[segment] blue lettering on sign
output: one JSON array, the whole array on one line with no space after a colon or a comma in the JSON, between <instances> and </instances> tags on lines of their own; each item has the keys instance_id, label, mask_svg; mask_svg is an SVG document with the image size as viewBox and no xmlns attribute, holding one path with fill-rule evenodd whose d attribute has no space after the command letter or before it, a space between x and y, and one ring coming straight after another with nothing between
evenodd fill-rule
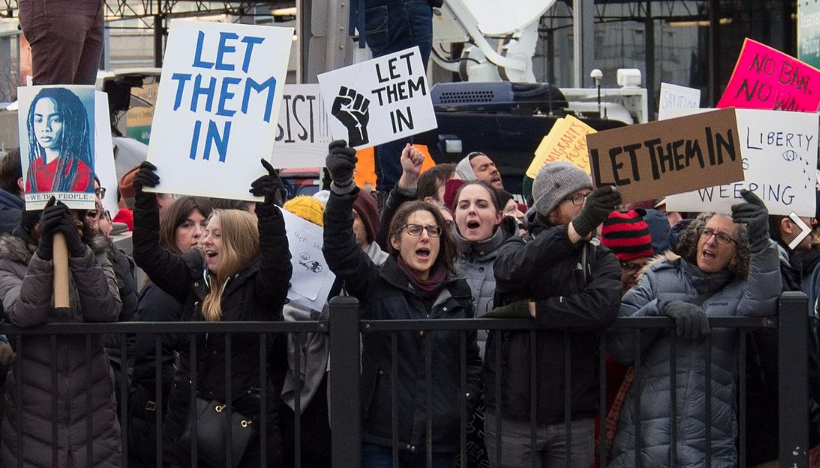
<instances>
[{"instance_id":1,"label":"blue lettering on sign","mask_svg":"<svg viewBox=\"0 0 820 468\"><path fill-rule=\"evenodd\" d=\"M256 46L264 42L266 38L248 35L242 36L234 32L220 32L218 38L206 35L205 31L197 31L196 45L191 66L196 69L203 69L201 73L175 73L170 77L175 87L173 111L189 111L199 115L206 113L216 115L218 119L201 119L194 123L189 154L190 159L210 160L211 152L215 150L221 163L226 161L232 123L231 119L238 113L248 115L261 107L264 101L264 109L259 117L266 123L271 123L274 99L277 83L276 77L254 77L248 76ZM203 70L218 71L217 75ZM229 77L226 72L234 72Z\"/></svg>"}]
</instances>

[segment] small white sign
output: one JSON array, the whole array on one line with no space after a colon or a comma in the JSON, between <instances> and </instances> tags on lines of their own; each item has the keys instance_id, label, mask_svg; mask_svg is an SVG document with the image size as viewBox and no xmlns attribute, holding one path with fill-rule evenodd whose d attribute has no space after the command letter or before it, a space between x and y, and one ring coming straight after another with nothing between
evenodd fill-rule
<instances>
[{"instance_id":1,"label":"small white sign","mask_svg":"<svg viewBox=\"0 0 820 468\"><path fill-rule=\"evenodd\" d=\"M660 96L658 110L658 120L664 120L671 117L667 113L672 110L678 110L695 109L700 108L701 92L700 90L662 82L660 90Z\"/></svg>"},{"instance_id":2,"label":"small white sign","mask_svg":"<svg viewBox=\"0 0 820 468\"><path fill-rule=\"evenodd\" d=\"M107 98L104 103L96 99L94 86L55 85L51 86L30 86L18 88L18 122L22 172L25 185L26 210L42 210L52 195L72 209L95 209L94 174L96 158L104 153L113 158L111 147L101 147L98 135L107 133L107 140L110 144L110 128L107 116ZM106 115L105 119L96 125L103 111Z\"/></svg>"},{"instance_id":3,"label":"small white sign","mask_svg":"<svg viewBox=\"0 0 820 468\"><path fill-rule=\"evenodd\" d=\"M99 125L96 129L96 157L95 172L100 181L101 186L107 190L106 196L102 201L104 209L109 211L112 217L116 215L118 208L118 203L116 194L118 185L118 179L116 173L113 151L113 144L110 125ZM95 91L96 108L95 110L97 122L109 122L110 118L109 113L107 92Z\"/></svg>"},{"instance_id":4,"label":"small white sign","mask_svg":"<svg viewBox=\"0 0 820 468\"><path fill-rule=\"evenodd\" d=\"M408 49L319 75L318 79L331 125L331 131L335 139L345 139L350 146L358 149L378 145L434 129L437 125L424 68L418 47Z\"/></svg>"},{"instance_id":5,"label":"small white sign","mask_svg":"<svg viewBox=\"0 0 820 468\"><path fill-rule=\"evenodd\" d=\"M739 191L745 188L751 190L763 200L770 214L787 216L793 212L800 216L814 217L816 200L815 181L818 145L818 115L813 113L736 109L738 129L745 178L743 182L707 188L667 197L667 210L672 211L685 211L698 212L707 211L730 212L732 205L745 202Z\"/></svg>"},{"instance_id":6,"label":"small white sign","mask_svg":"<svg viewBox=\"0 0 820 468\"><path fill-rule=\"evenodd\" d=\"M291 279L291 287L288 293L288 299L296 303L316 311L321 312L326 302L335 277L327 265L322 252L323 238L323 229L283 209L281 211L285 220L293 273Z\"/></svg>"},{"instance_id":7,"label":"small white sign","mask_svg":"<svg viewBox=\"0 0 820 468\"><path fill-rule=\"evenodd\" d=\"M328 118L321 96L319 84L304 84L302 85L285 85L282 102L280 109L272 160L275 167L280 168L308 168L324 166L328 151L328 146L332 139Z\"/></svg>"},{"instance_id":8,"label":"small white sign","mask_svg":"<svg viewBox=\"0 0 820 468\"><path fill-rule=\"evenodd\" d=\"M270 160L276 135L279 108L285 82L293 32L290 28L175 20L171 24L152 126L148 160L157 166L161 184L149 191L252 201L261 201L262 197L253 197L248 191L252 182L265 172L259 160Z\"/></svg>"}]
</instances>

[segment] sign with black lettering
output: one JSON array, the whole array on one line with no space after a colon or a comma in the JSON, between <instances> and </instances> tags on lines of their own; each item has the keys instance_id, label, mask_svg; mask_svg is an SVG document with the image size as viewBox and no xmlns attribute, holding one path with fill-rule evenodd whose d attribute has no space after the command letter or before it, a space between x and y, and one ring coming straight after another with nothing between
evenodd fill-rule
<instances>
[{"instance_id":1,"label":"sign with black lettering","mask_svg":"<svg viewBox=\"0 0 820 468\"><path fill-rule=\"evenodd\" d=\"M318 78L330 122L331 131L335 139L345 139L350 146L358 149L378 145L434 129L437 125L425 72L418 47L408 49L319 75Z\"/></svg>"},{"instance_id":2,"label":"sign with black lettering","mask_svg":"<svg viewBox=\"0 0 820 468\"><path fill-rule=\"evenodd\" d=\"M703 188L667 198L667 209L671 211L707 211L730 212L731 205L744 202L739 190L746 188L751 190L763 200L770 214L787 215L794 212L801 216L814 217L816 203L815 184L818 143L818 114L736 109L736 114L740 143L740 150L745 177L743 181Z\"/></svg>"},{"instance_id":3,"label":"sign with black lettering","mask_svg":"<svg viewBox=\"0 0 820 468\"><path fill-rule=\"evenodd\" d=\"M277 126L275 142L273 149L273 165L278 168L303 168L324 166L328 150L328 145L332 140L329 127L328 117L325 111L318 84L291 85L284 85L284 91Z\"/></svg>"},{"instance_id":4,"label":"sign with black lettering","mask_svg":"<svg viewBox=\"0 0 820 468\"><path fill-rule=\"evenodd\" d=\"M621 193L625 204L686 191L743 180L740 146L734 109L728 109L692 116L604 131L586 136L594 186L615 185Z\"/></svg>"},{"instance_id":5,"label":"sign with black lettering","mask_svg":"<svg viewBox=\"0 0 820 468\"><path fill-rule=\"evenodd\" d=\"M171 23L151 132L148 159L157 166L161 182L153 191L251 201L260 201L262 197L254 197L247 191L251 183L265 172L259 160L271 158L294 29L275 27L176 20Z\"/></svg>"}]
</instances>

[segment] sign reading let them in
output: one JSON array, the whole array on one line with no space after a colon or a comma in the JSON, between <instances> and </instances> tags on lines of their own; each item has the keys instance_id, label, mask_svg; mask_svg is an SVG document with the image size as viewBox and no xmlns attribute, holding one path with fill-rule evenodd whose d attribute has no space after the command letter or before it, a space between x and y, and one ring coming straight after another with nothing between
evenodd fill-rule
<instances>
[{"instance_id":1,"label":"sign reading let them in","mask_svg":"<svg viewBox=\"0 0 820 468\"><path fill-rule=\"evenodd\" d=\"M745 41L730 81L717 106L719 108L734 107L738 108L806 112L816 112L820 103L820 71L790 56L772 48L747 38Z\"/></svg>"},{"instance_id":2,"label":"sign reading let them in","mask_svg":"<svg viewBox=\"0 0 820 468\"><path fill-rule=\"evenodd\" d=\"M725 109L692 116L632 126L587 135L591 171L595 187L610 185L617 186L625 203L635 202L671 194L743 180L741 152L734 109Z\"/></svg>"}]
</instances>

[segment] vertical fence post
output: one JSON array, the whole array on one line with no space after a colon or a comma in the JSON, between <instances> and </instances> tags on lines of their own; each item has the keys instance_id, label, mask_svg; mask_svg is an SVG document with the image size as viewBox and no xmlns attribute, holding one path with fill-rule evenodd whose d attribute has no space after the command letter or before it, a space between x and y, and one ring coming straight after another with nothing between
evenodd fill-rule
<instances>
[{"instance_id":1,"label":"vertical fence post","mask_svg":"<svg viewBox=\"0 0 820 468\"><path fill-rule=\"evenodd\" d=\"M360 325L357 300L350 297L335 297L330 302L330 353L331 359L330 388L332 407L331 414L332 452L333 467L345 468L361 466L361 447L360 430L361 422L360 399Z\"/></svg>"},{"instance_id":2,"label":"vertical fence post","mask_svg":"<svg viewBox=\"0 0 820 468\"><path fill-rule=\"evenodd\" d=\"M808 406L807 348L808 324L808 313L807 296L801 292L785 292L780 296L778 317L779 401L779 463L781 467L798 468L805 468L809 467Z\"/></svg>"}]
</instances>

